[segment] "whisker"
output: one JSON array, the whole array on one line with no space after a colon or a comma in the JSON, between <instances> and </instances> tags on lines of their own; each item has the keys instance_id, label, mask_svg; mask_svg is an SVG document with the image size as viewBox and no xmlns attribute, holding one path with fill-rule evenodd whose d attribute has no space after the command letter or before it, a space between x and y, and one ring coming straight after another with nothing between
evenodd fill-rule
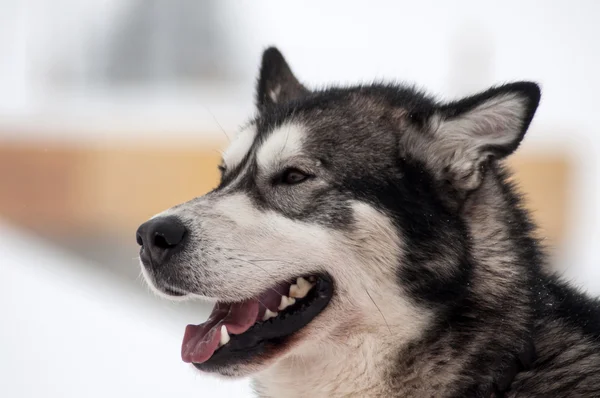
<instances>
[{"instance_id":1,"label":"whisker","mask_svg":"<svg viewBox=\"0 0 600 398\"><path fill-rule=\"evenodd\" d=\"M269 277L270 277L269 273L263 268L258 265L251 262L247 260L239 258L229 258L232 260L242 261L254 266L258 267L260 269ZM269 290L271 290L277 294L281 296L283 296L281 293L277 292L274 288L270 287L269 286Z\"/></svg>"},{"instance_id":2,"label":"whisker","mask_svg":"<svg viewBox=\"0 0 600 398\"><path fill-rule=\"evenodd\" d=\"M383 313L380 309L379 307L373 299L372 297L366 288L365 287L365 291L377 309L381 315L390 333L391 336L392 334L392 332L390 327Z\"/></svg>"},{"instance_id":3,"label":"whisker","mask_svg":"<svg viewBox=\"0 0 600 398\"><path fill-rule=\"evenodd\" d=\"M294 264L286 260L279 258L269 258L259 257L261 258L254 257L256 254L243 249L232 248L221 246L220 247L220 248L226 251L234 252L242 254L246 256L250 255L252 261L274 261L289 264Z\"/></svg>"},{"instance_id":4,"label":"whisker","mask_svg":"<svg viewBox=\"0 0 600 398\"><path fill-rule=\"evenodd\" d=\"M290 265L294 266L300 264L297 262L292 262L281 259L259 258L252 258L248 260L245 261L262 262L278 262L286 265ZM240 249L231 248L225 247L220 247L223 249L227 251L235 253L235 252L247 255L248 253L247 251ZM238 258L233 258L236 259L240 259Z\"/></svg>"},{"instance_id":5,"label":"whisker","mask_svg":"<svg viewBox=\"0 0 600 398\"><path fill-rule=\"evenodd\" d=\"M220 129L226 137L229 142L231 142L231 139L225 130L214 115L207 106L202 105L205 109L211 116Z\"/></svg>"},{"instance_id":6,"label":"whisker","mask_svg":"<svg viewBox=\"0 0 600 398\"><path fill-rule=\"evenodd\" d=\"M262 301L257 298L256 300L267 309L269 309Z\"/></svg>"},{"instance_id":7,"label":"whisker","mask_svg":"<svg viewBox=\"0 0 600 398\"><path fill-rule=\"evenodd\" d=\"M253 259L250 261L261 262L279 262L287 264L295 264L293 263L292 263L280 260L281 259L266 259L262 258L264 259Z\"/></svg>"}]
</instances>

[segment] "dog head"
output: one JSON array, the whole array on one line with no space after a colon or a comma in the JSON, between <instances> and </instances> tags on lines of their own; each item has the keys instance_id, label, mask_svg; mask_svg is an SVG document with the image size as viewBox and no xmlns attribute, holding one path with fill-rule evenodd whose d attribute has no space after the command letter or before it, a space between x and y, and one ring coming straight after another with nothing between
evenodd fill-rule
<instances>
[{"instance_id":1,"label":"dog head","mask_svg":"<svg viewBox=\"0 0 600 398\"><path fill-rule=\"evenodd\" d=\"M468 236L459 210L467 195L480 187L487 165L513 152L522 140L539 102L540 91L535 83L522 82L496 87L456 102L440 103L413 88L394 85L370 85L313 91L300 84L277 49L265 50L257 88L257 114L223 153L221 182L211 193L170 208L142 225L137 233L143 272L156 291L170 297L203 297L217 302L208 322L187 328L182 349L183 359L202 370L238 377L266 368L282 357L321 349L357 333L378 333L392 327L397 338L412 336L429 322L432 310L460 299L470 270L464 263Z\"/></svg>"}]
</instances>

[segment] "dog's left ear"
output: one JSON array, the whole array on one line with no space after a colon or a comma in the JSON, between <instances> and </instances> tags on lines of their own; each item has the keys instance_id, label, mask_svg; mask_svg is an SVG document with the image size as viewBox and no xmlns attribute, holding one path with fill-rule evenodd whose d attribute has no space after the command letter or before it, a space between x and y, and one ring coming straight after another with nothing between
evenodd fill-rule
<instances>
[{"instance_id":1,"label":"dog's left ear","mask_svg":"<svg viewBox=\"0 0 600 398\"><path fill-rule=\"evenodd\" d=\"M298 80L294 75L281 53L275 47L271 47L264 51L258 80L256 96L257 107L261 112L270 106L279 103L287 102L305 95L309 92Z\"/></svg>"},{"instance_id":2,"label":"dog's left ear","mask_svg":"<svg viewBox=\"0 0 600 398\"><path fill-rule=\"evenodd\" d=\"M537 84L530 82L517 82L493 88L479 94L454 102L440 106L437 110L434 125L436 157L444 171L444 178L450 181L458 190L467 191L477 188L481 183L483 166L489 158L503 158L516 150L523 138L536 111L540 98L540 90Z\"/></svg>"}]
</instances>

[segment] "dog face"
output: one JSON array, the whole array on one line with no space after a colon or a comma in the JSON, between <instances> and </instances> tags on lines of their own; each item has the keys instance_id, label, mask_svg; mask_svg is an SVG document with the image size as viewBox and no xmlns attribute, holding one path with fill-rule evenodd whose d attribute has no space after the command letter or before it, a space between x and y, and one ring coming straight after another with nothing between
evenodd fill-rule
<instances>
[{"instance_id":1,"label":"dog face","mask_svg":"<svg viewBox=\"0 0 600 398\"><path fill-rule=\"evenodd\" d=\"M310 91L300 84L277 49L269 49L264 53L257 93L258 112L223 153L222 177L218 187L206 195L166 210L141 226L137 234L143 273L157 292L170 297L203 297L217 302L209 321L186 329L181 357L202 370L230 376L243 376L266 368L282 357L317 352L354 334L376 333L393 328L395 337L407 339L421 332L436 311L462 296L470 269L464 263L467 235L459 208L469 193L479 187L487 163L503 157L515 150L529 125L539 99L539 90L534 83L516 83L492 89L457 102L442 104L410 88L379 85Z\"/></svg>"}]
</instances>

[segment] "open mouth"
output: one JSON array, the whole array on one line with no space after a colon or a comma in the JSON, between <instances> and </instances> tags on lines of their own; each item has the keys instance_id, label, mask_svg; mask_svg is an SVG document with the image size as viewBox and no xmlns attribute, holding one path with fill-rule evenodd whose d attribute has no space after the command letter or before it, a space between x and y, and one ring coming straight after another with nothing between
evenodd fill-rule
<instances>
[{"instance_id":1,"label":"open mouth","mask_svg":"<svg viewBox=\"0 0 600 398\"><path fill-rule=\"evenodd\" d=\"M333 294L333 282L327 275L299 277L292 283L281 283L272 287L257 297L237 303L217 303L207 321L199 325L187 325L182 345L182 358L184 362L192 363L200 370L211 371L224 366L248 362L262 355L270 354L275 350L282 348L291 336L303 328L325 309Z\"/></svg>"}]
</instances>

